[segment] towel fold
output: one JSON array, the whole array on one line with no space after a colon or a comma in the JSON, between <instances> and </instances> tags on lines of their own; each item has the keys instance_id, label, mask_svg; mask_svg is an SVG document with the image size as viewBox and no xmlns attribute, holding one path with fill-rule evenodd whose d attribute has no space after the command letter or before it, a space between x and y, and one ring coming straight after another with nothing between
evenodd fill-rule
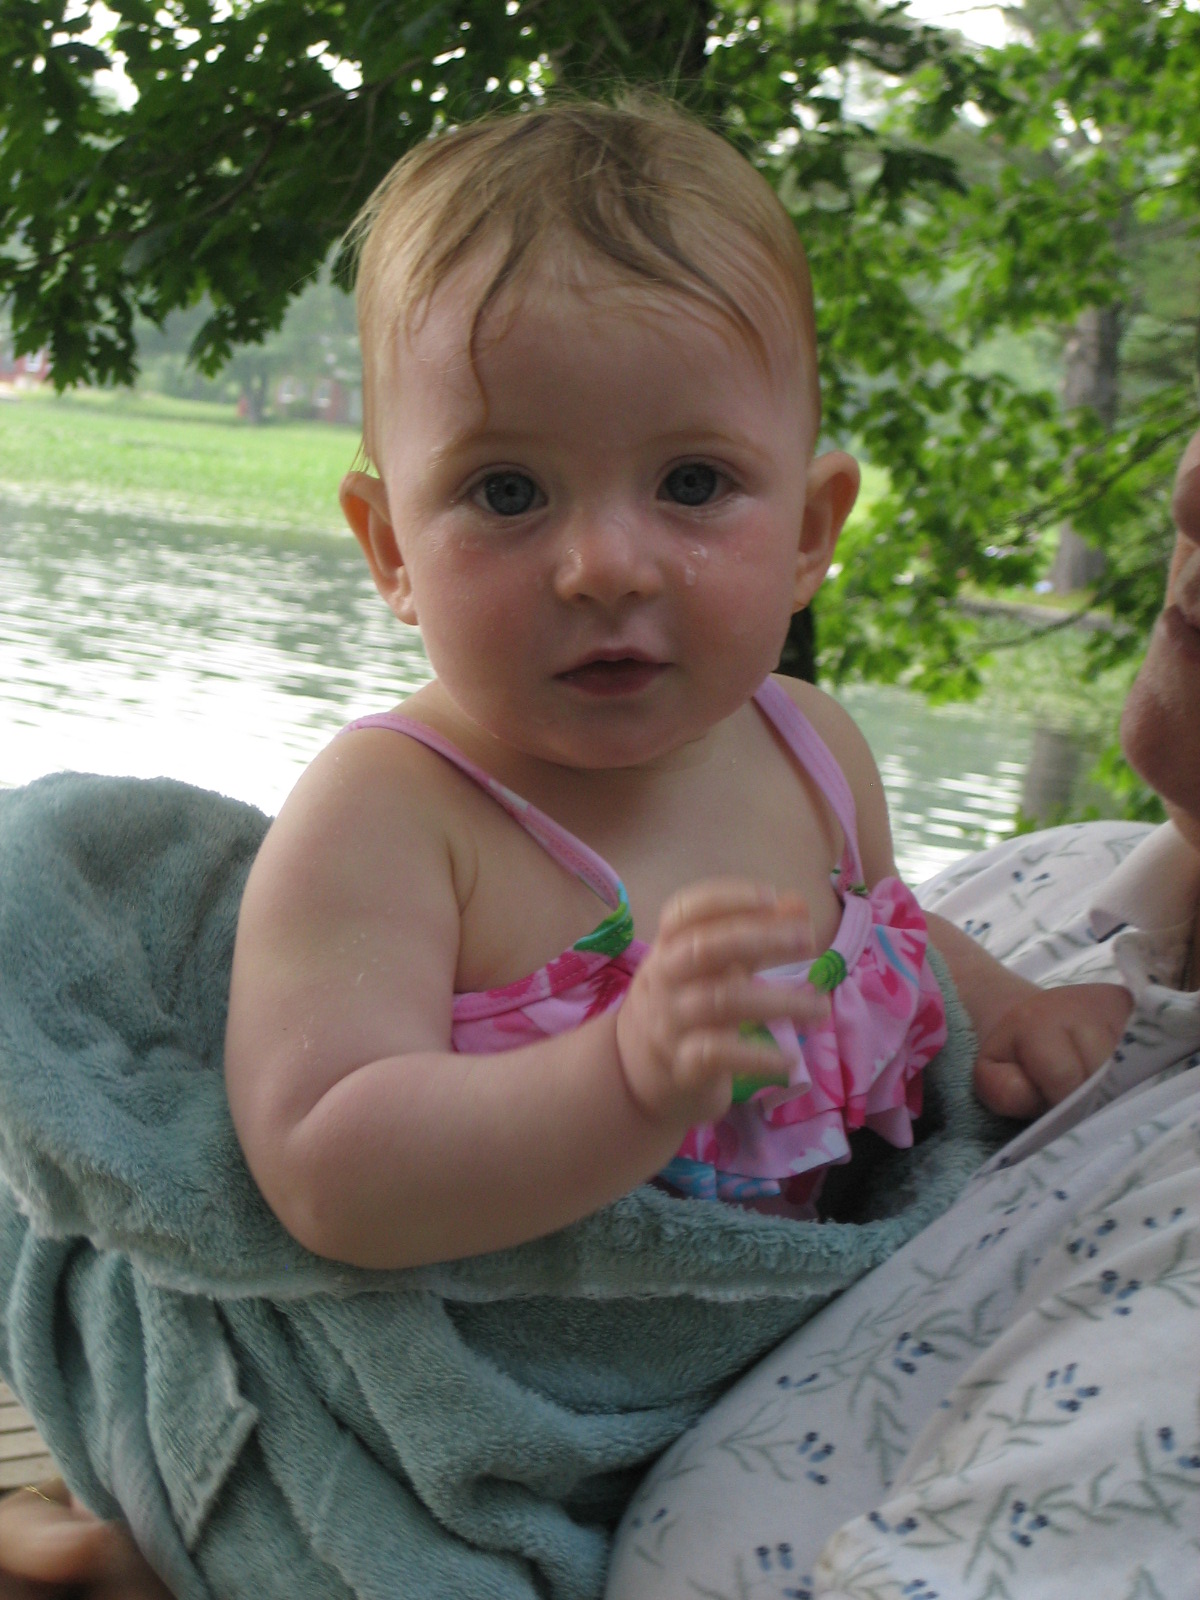
<instances>
[{"instance_id":1,"label":"towel fold","mask_svg":"<svg viewBox=\"0 0 1200 1600\"><path fill-rule=\"evenodd\" d=\"M926 1106L914 1150L894 1151L867 1138L830 1185L837 1221L804 1224L642 1188L581 1222L530 1244L446 1265L383 1273L344 1267L307 1254L276 1222L245 1168L225 1100L221 1044L240 890L268 820L252 808L181 784L60 775L0 796L0 1364L78 1494L101 1515L124 1515L147 1554L179 1596L301 1600L438 1598L592 1600L601 1594L610 1532L640 1473L745 1367L943 1210L1010 1129L977 1105L969 1088L975 1041L944 973L950 1040L926 1072Z\"/></svg>"}]
</instances>

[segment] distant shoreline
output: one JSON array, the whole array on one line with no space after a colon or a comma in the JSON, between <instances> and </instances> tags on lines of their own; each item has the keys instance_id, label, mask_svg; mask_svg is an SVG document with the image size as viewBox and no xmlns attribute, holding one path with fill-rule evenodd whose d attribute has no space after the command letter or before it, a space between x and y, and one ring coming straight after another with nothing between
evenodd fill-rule
<instances>
[{"instance_id":1,"label":"distant shoreline","mask_svg":"<svg viewBox=\"0 0 1200 1600\"><path fill-rule=\"evenodd\" d=\"M177 401L136 391L105 391L55 396L42 392L5 395L0 440L0 491L26 503L126 511L168 521L334 536L344 530L336 497L340 479L356 460L360 434L349 426L302 422L255 426L238 419L233 406Z\"/></svg>"}]
</instances>

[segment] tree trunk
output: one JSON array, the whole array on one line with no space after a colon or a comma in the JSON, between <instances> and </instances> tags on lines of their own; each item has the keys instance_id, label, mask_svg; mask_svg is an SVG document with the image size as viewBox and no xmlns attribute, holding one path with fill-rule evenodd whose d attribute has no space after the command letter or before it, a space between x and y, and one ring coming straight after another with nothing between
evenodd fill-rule
<instances>
[{"instance_id":1,"label":"tree trunk","mask_svg":"<svg viewBox=\"0 0 1200 1600\"><path fill-rule=\"evenodd\" d=\"M243 393L246 404L246 417L254 425L262 424L265 419L267 394L267 379L265 373L259 372L251 375L244 384Z\"/></svg>"},{"instance_id":2,"label":"tree trunk","mask_svg":"<svg viewBox=\"0 0 1200 1600\"><path fill-rule=\"evenodd\" d=\"M811 605L792 615L777 670L782 674L799 678L811 683L816 683L816 635L814 614Z\"/></svg>"},{"instance_id":3,"label":"tree trunk","mask_svg":"<svg viewBox=\"0 0 1200 1600\"><path fill-rule=\"evenodd\" d=\"M1080 762L1081 743L1076 736L1048 726L1037 726L1034 730L1029 762L1023 783L1021 811L1042 826L1054 825L1070 806Z\"/></svg>"},{"instance_id":4,"label":"tree trunk","mask_svg":"<svg viewBox=\"0 0 1200 1600\"><path fill-rule=\"evenodd\" d=\"M1117 411L1121 314L1117 306L1086 309L1077 319L1066 342L1062 399L1065 410L1088 406L1094 410L1106 430L1113 428ZM1088 544L1065 522L1060 529L1058 547L1050 577L1054 593L1068 593L1094 585L1102 575L1105 563L1104 554Z\"/></svg>"}]
</instances>

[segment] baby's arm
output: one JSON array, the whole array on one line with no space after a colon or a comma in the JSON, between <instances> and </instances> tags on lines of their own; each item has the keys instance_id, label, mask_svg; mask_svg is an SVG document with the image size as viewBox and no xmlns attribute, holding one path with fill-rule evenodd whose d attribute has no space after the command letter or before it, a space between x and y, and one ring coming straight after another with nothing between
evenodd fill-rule
<instances>
[{"instance_id":1,"label":"baby's arm","mask_svg":"<svg viewBox=\"0 0 1200 1600\"><path fill-rule=\"evenodd\" d=\"M1132 1003L1128 990L1114 984L1087 984L1044 990L1006 968L960 929L935 913L926 912L929 937L947 964L958 996L971 1019L979 1046L974 1076L975 1091L988 1107L1004 1116L1031 1118L1064 1098L1102 1065L1118 1042ZM864 873L868 886L896 873L886 800L877 766L863 736L847 713L835 702L808 685L792 685L793 693L841 764L854 796Z\"/></svg>"},{"instance_id":2,"label":"baby's arm","mask_svg":"<svg viewBox=\"0 0 1200 1600\"><path fill-rule=\"evenodd\" d=\"M667 1163L690 1123L725 1111L733 1073L771 1073L779 1064L774 1051L738 1034L739 1022L789 1018L804 1026L820 1005L811 994L751 979L754 972L807 953L803 909L745 883L717 883L685 893L665 908L661 932L618 1013L608 1012L557 1038L485 1056L450 1050L451 1003L460 932L460 905L470 894L472 868L445 829L446 787L429 779L433 756L385 731L339 739L308 771L268 835L246 888L235 955L225 1056L230 1106L249 1166L273 1210L298 1241L318 1253L359 1266L387 1268L451 1259L513 1244L563 1226L626 1192Z\"/></svg>"}]
</instances>

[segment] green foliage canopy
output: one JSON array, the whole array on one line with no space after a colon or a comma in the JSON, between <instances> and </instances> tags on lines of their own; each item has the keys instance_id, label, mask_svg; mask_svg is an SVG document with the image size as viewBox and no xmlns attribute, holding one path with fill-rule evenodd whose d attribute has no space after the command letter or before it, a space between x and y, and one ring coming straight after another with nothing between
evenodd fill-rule
<instances>
[{"instance_id":1,"label":"green foliage canopy","mask_svg":"<svg viewBox=\"0 0 1200 1600\"><path fill-rule=\"evenodd\" d=\"M949 55L942 40L856 0L820 0L810 19L782 25L700 0L452 0L167 0L114 0L110 35L94 43L92 14L72 0L0 0L0 78L6 85L0 145L0 238L9 240L0 267L0 293L10 294L19 341L49 344L61 383L128 381L134 372L133 312L158 320L206 292L215 309L196 341L195 358L207 370L221 365L232 347L277 327L289 297L313 274L375 184L406 149L439 127L560 85L595 93L627 81L672 86L753 151L797 125L791 102L802 99L822 125L792 164L799 184L842 188L847 182L846 139L858 131L836 95L822 92L823 76L858 61L902 73ZM897 196L931 172L947 182L949 164L885 144L879 187ZM118 59L137 100L125 105L96 81Z\"/></svg>"},{"instance_id":2,"label":"green foliage canopy","mask_svg":"<svg viewBox=\"0 0 1200 1600\"><path fill-rule=\"evenodd\" d=\"M952 603L965 581L981 589L1031 578L1044 563L1044 538L1065 514L1111 558L1101 596L1129 626L1096 638L1109 654L1136 650L1159 600L1169 525L1164 495L1177 442L1192 426L1187 374L1162 371L1128 394L1117 429L1107 434L1087 411L1063 417L1053 395L1031 392L977 355L1000 332L1066 324L1088 306L1119 305L1130 327L1145 313L1146 240L1193 254L1200 209L1200 14L1173 0L1029 0L1026 34L996 51L914 23L900 6L860 0L376 0L110 0L106 35L73 0L0 0L0 298L8 297L18 348L51 347L57 383L129 381L136 373L135 318L208 302L192 356L208 372L279 325L290 299L315 273L372 187L403 151L441 126L563 86L590 94L645 81L680 96L741 146L777 187L808 245L817 289L828 436L854 445L891 474L891 494L847 535L822 614L823 658L835 673L909 679L939 694L969 693L979 680L971 619ZM1195 322L1200 290L1195 271L1176 316ZM119 60L132 92L120 98L102 76Z\"/></svg>"}]
</instances>

